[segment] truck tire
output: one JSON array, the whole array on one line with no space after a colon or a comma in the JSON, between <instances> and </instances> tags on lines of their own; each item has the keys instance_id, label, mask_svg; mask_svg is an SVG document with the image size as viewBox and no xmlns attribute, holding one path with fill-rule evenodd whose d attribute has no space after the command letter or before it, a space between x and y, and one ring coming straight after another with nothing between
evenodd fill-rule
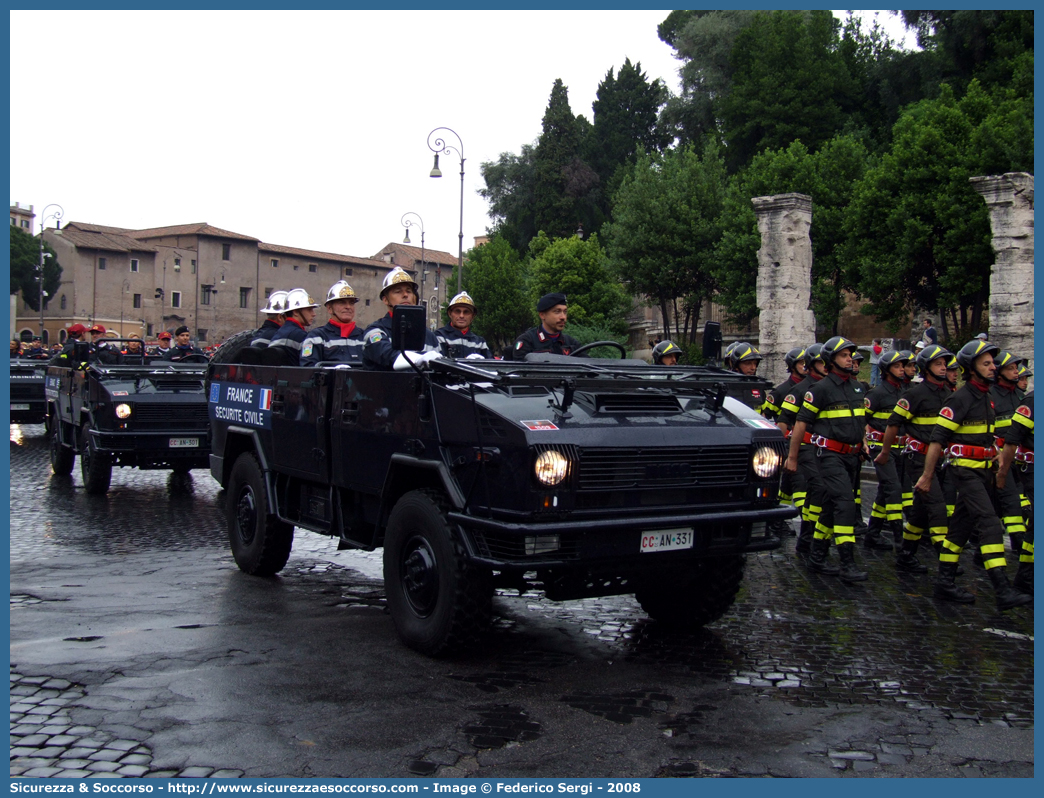
<instances>
[{"instance_id":1,"label":"truck tire","mask_svg":"<svg viewBox=\"0 0 1044 798\"><path fill-rule=\"evenodd\" d=\"M73 471L75 455L72 449L63 445L60 440L60 426L61 422L53 418L48 424L49 428L50 461L53 473L58 476L69 476Z\"/></svg>"},{"instance_id":2,"label":"truck tire","mask_svg":"<svg viewBox=\"0 0 1044 798\"><path fill-rule=\"evenodd\" d=\"M231 550L238 567L246 573L259 576L271 576L282 570L288 559L292 548L294 529L292 525L282 521L267 512L266 482L259 464L253 453L245 452L238 457L233 466L229 480L226 512Z\"/></svg>"},{"instance_id":3,"label":"truck tire","mask_svg":"<svg viewBox=\"0 0 1044 798\"><path fill-rule=\"evenodd\" d=\"M448 655L471 648L488 625L492 612L492 587L488 572L468 564L465 551L457 533L448 521L440 495L436 491L411 491L401 497L391 512L385 534L383 566L388 607L399 636L407 646L430 657Z\"/></svg>"},{"instance_id":4,"label":"truck tire","mask_svg":"<svg viewBox=\"0 0 1044 798\"><path fill-rule=\"evenodd\" d=\"M252 329L239 332L226 339L214 352L208 361L215 364L230 363L235 362L240 351L251 343L256 333L256 329Z\"/></svg>"},{"instance_id":5,"label":"truck tire","mask_svg":"<svg viewBox=\"0 0 1044 798\"><path fill-rule=\"evenodd\" d=\"M99 452L94 448L89 434L90 426L86 421L81 427L80 436L80 457L81 473L86 493L90 495L103 495L107 493L110 487L112 471L112 462L110 454Z\"/></svg>"},{"instance_id":6,"label":"truck tire","mask_svg":"<svg viewBox=\"0 0 1044 798\"><path fill-rule=\"evenodd\" d=\"M682 629L697 629L720 618L732 605L742 582L746 556L739 554L699 560L693 573L685 579L676 581L666 580L648 583L635 593L636 598L643 609L651 618L665 625Z\"/></svg>"}]
</instances>

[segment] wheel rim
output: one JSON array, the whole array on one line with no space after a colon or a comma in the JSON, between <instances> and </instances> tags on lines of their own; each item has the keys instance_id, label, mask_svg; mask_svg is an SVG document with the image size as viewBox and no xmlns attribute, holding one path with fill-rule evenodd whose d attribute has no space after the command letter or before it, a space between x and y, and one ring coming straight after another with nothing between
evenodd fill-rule
<instances>
[{"instance_id":1,"label":"wheel rim","mask_svg":"<svg viewBox=\"0 0 1044 798\"><path fill-rule=\"evenodd\" d=\"M84 433L84 442L81 448L82 450L80 455L81 459L81 464L83 473L86 479L90 472L91 458L89 433L85 428Z\"/></svg>"},{"instance_id":2,"label":"wheel rim","mask_svg":"<svg viewBox=\"0 0 1044 798\"><path fill-rule=\"evenodd\" d=\"M236 506L236 522L237 534L244 544L248 545L254 540L258 513L255 496L251 487L247 485L241 489Z\"/></svg>"},{"instance_id":3,"label":"wheel rim","mask_svg":"<svg viewBox=\"0 0 1044 798\"><path fill-rule=\"evenodd\" d=\"M403 593L412 611L419 617L428 617L435 609L438 599L439 573L438 562L430 545L423 537L415 536L409 540L403 550L401 561L401 573Z\"/></svg>"}]
</instances>

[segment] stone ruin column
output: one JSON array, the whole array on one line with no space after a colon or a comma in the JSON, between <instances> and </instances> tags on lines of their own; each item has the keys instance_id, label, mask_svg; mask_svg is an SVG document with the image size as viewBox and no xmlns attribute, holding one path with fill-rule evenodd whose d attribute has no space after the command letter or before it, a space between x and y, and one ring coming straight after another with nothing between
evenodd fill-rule
<instances>
[{"instance_id":1,"label":"stone ruin column","mask_svg":"<svg viewBox=\"0 0 1044 798\"><path fill-rule=\"evenodd\" d=\"M970 181L977 192L983 196L989 210L992 232L992 244L996 257L990 279L989 318L989 341L1032 362L1034 358L1034 274L1034 175L1018 172L995 176L972 177Z\"/></svg>"},{"instance_id":2,"label":"stone ruin column","mask_svg":"<svg viewBox=\"0 0 1044 798\"><path fill-rule=\"evenodd\" d=\"M777 384L785 378L786 372L783 356L792 347L806 345L814 341L816 325L814 314L810 308L812 252L809 233L812 216L812 200L807 194L789 193L752 199L762 243L758 253L758 273L756 285L756 301L760 310L759 321L760 337L758 347L764 358L757 374Z\"/></svg>"}]
</instances>

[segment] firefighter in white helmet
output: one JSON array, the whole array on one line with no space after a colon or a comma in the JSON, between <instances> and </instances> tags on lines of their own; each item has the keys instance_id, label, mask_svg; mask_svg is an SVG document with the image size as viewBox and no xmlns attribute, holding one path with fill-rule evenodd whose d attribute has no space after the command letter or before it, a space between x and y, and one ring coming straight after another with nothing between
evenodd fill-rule
<instances>
[{"instance_id":1,"label":"firefighter in white helmet","mask_svg":"<svg viewBox=\"0 0 1044 798\"><path fill-rule=\"evenodd\" d=\"M285 349L285 365L298 365L303 344L309 329L314 322L318 305L304 288L296 288L288 291L284 323L271 339L270 346Z\"/></svg>"},{"instance_id":2,"label":"firefighter in white helmet","mask_svg":"<svg viewBox=\"0 0 1044 798\"><path fill-rule=\"evenodd\" d=\"M459 359L485 359L492 358L492 354L485 340L470 330L477 311L474 300L463 290L453 297L447 309L449 324L436 330L435 334L444 356Z\"/></svg>"},{"instance_id":3,"label":"firefighter in white helmet","mask_svg":"<svg viewBox=\"0 0 1044 798\"><path fill-rule=\"evenodd\" d=\"M358 300L352 287L345 280L340 280L329 289L325 305L330 317L326 324L310 332L304 341L301 352L300 366L311 366L321 362L349 363L353 365L362 364L363 332L355 323L355 306Z\"/></svg>"},{"instance_id":4,"label":"firefighter in white helmet","mask_svg":"<svg viewBox=\"0 0 1044 798\"><path fill-rule=\"evenodd\" d=\"M388 309L388 313L370 325L364 333L363 363L368 367L383 370L403 370L412 368L411 363L419 364L442 356L437 338L431 330L425 330L425 344L422 352L412 352L407 355L392 348L392 323L391 310L398 305L418 305L418 286L411 276L399 267L394 267L384 279L380 298Z\"/></svg>"},{"instance_id":5,"label":"firefighter in white helmet","mask_svg":"<svg viewBox=\"0 0 1044 798\"><path fill-rule=\"evenodd\" d=\"M288 292L279 290L271 293L268 298L265 307L261 308L260 312L266 314L266 319L256 332L251 342L251 346L262 347L267 347L276 333L285 321L284 315Z\"/></svg>"}]
</instances>

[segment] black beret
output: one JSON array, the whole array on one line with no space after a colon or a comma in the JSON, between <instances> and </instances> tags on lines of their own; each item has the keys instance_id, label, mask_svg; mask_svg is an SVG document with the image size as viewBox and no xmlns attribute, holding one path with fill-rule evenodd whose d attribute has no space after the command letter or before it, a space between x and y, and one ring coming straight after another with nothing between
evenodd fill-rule
<instances>
[{"instance_id":1,"label":"black beret","mask_svg":"<svg viewBox=\"0 0 1044 798\"><path fill-rule=\"evenodd\" d=\"M544 295L540 298L537 304L537 308L538 312L544 312L549 310L559 304L567 304L567 299L565 294L561 293L552 293Z\"/></svg>"},{"instance_id":2,"label":"black beret","mask_svg":"<svg viewBox=\"0 0 1044 798\"><path fill-rule=\"evenodd\" d=\"M175 330L175 337L184 333L189 333L190 331L188 327L183 325L179 327Z\"/></svg>"}]
</instances>

